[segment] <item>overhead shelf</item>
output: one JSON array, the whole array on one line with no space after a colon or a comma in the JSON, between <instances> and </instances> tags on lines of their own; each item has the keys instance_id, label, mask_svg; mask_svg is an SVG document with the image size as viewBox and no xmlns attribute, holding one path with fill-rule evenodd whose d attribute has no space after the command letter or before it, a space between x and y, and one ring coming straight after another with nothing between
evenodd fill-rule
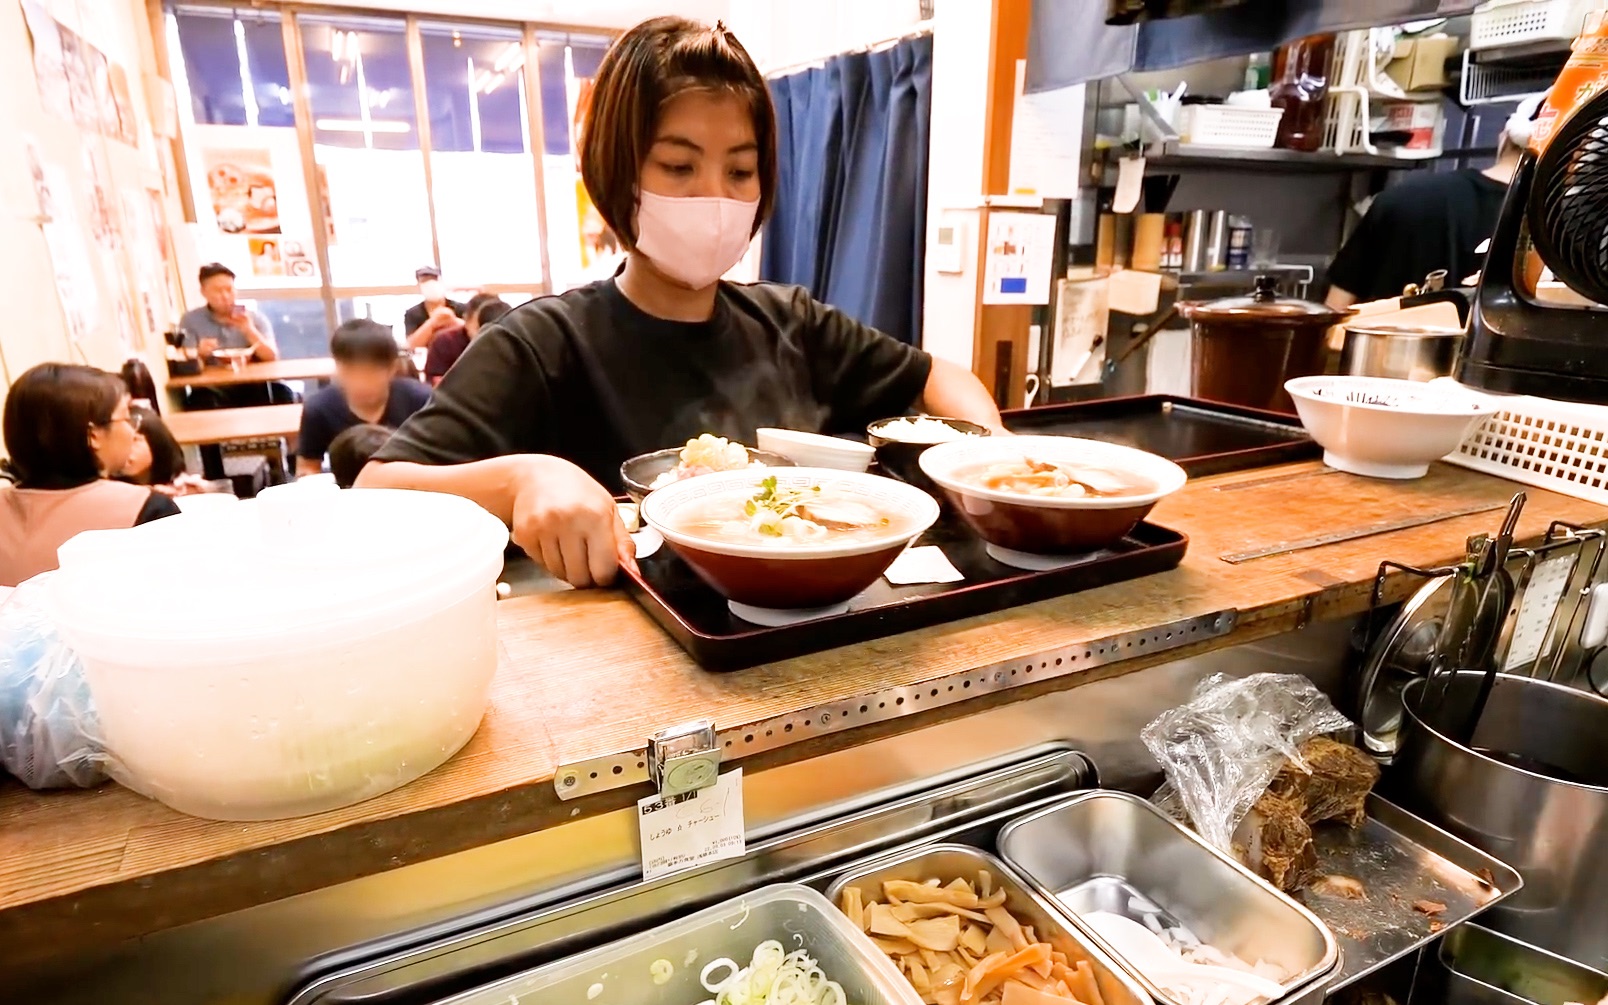
<instances>
[{"instance_id":1,"label":"overhead shelf","mask_svg":"<svg viewBox=\"0 0 1608 1005\"><path fill-rule=\"evenodd\" d=\"M1201 146L1184 143L1169 143L1163 154L1147 157L1147 168L1201 168L1257 170L1275 172L1342 172L1385 169L1411 169L1432 158L1406 158L1382 155L1354 154L1337 155L1329 152L1305 152L1279 148L1253 149Z\"/></svg>"}]
</instances>

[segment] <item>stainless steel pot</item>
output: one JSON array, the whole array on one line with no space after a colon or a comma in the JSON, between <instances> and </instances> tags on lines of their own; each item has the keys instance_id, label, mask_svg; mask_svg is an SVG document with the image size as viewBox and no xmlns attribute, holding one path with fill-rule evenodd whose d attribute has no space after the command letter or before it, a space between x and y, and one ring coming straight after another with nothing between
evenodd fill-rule
<instances>
[{"instance_id":1,"label":"stainless steel pot","mask_svg":"<svg viewBox=\"0 0 1608 1005\"><path fill-rule=\"evenodd\" d=\"M1437 711L1425 709L1425 680L1411 682L1403 692L1405 739L1392 768L1392 783L1401 788L1402 798L1429 819L1517 869L1525 880L1521 891L1487 916L1497 930L1600 970L1608 966L1608 746L1608 699L1557 684L1516 676L1498 675L1470 746L1452 741ZM1483 674L1463 670L1450 683L1441 709L1464 711L1471 707Z\"/></svg>"},{"instance_id":2,"label":"stainless steel pot","mask_svg":"<svg viewBox=\"0 0 1608 1005\"><path fill-rule=\"evenodd\" d=\"M1339 371L1345 375L1380 377L1424 381L1451 374L1463 335L1462 329L1438 327L1374 324L1358 323L1346 326Z\"/></svg>"}]
</instances>

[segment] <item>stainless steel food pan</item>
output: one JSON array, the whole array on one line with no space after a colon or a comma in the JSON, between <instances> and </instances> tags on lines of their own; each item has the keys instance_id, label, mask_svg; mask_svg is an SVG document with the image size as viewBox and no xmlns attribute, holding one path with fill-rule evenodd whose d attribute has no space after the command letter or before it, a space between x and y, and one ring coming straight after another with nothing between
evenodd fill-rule
<instances>
[{"instance_id":1,"label":"stainless steel food pan","mask_svg":"<svg viewBox=\"0 0 1608 1005\"><path fill-rule=\"evenodd\" d=\"M992 855L970 846L959 844L934 844L855 863L826 890L828 899L839 905L842 891L851 886L860 887L865 901L880 900L881 883L890 879L923 882L936 878L946 884L959 877L974 883L981 870L990 872L995 887L1007 890L1005 908L1075 963L1081 960L1089 961L1106 1005L1153 1005L1152 999L1115 960L1065 917L1055 904L1035 893L1027 882Z\"/></svg>"},{"instance_id":2,"label":"stainless steel food pan","mask_svg":"<svg viewBox=\"0 0 1608 1005\"><path fill-rule=\"evenodd\" d=\"M1340 957L1334 937L1318 918L1140 798L1120 792L1098 791L1074 795L1005 825L997 841L1002 857L1042 896L1064 905L1075 922L1078 911L1109 910L1143 921L1129 906L1137 895L1206 942L1250 962L1265 960L1290 972L1281 1002L1319 1002ZM1176 1002L1091 932L1088 936L1123 964L1162 1005Z\"/></svg>"}]
</instances>

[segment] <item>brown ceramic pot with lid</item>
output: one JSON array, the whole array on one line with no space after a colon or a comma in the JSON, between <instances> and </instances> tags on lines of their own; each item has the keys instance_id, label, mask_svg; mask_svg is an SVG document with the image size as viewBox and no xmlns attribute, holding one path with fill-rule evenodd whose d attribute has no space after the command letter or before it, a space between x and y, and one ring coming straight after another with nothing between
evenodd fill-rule
<instances>
[{"instance_id":1,"label":"brown ceramic pot with lid","mask_svg":"<svg viewBox=\"0 0 1608 1005\"><path fill-rule=\"evenodd\" d=\"M1326 358L1327 329L1350 313L1320 304L1279 296L1274 276L1258 275L1253 294L1201 303L1180 302L1177 310L1192 323L1193 395L1201 398L1260 409L1294 413L1294 405L1282 387L1287 379L1324 373Z\"/></svg>"}]
</instances>

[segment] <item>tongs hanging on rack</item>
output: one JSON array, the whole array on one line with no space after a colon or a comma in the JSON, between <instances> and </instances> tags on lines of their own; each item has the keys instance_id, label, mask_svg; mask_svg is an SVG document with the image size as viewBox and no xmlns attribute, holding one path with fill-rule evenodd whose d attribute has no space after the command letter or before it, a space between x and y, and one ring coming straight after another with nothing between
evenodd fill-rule
<instances>
[{"instance_id":1,"label":"tongs hanging on rack","mask_svg":"<svg viewBox=\"0 0 1608 1005\"><path fill-rule=\"evenodd\" d=\"M1513 598L1513 582L1506 565L1527 496L1522 491L1513 497L1501 527L1495 538L1485 534L1470 536L1464 561L1455 568L1449 608L1425 686L1424 714L1428 721L1438 723L1452 741L1466 745L1472 737L1490 695L1498 670L1493 651L1498 631L1478 632L1481 617L1498 611L1494 624L1498 630ZM1457 691L1451 686L1459 671L1483 671L1483 677L1472 701L1458 709L1449 705Z\"/></svg>"}]
</instances>

